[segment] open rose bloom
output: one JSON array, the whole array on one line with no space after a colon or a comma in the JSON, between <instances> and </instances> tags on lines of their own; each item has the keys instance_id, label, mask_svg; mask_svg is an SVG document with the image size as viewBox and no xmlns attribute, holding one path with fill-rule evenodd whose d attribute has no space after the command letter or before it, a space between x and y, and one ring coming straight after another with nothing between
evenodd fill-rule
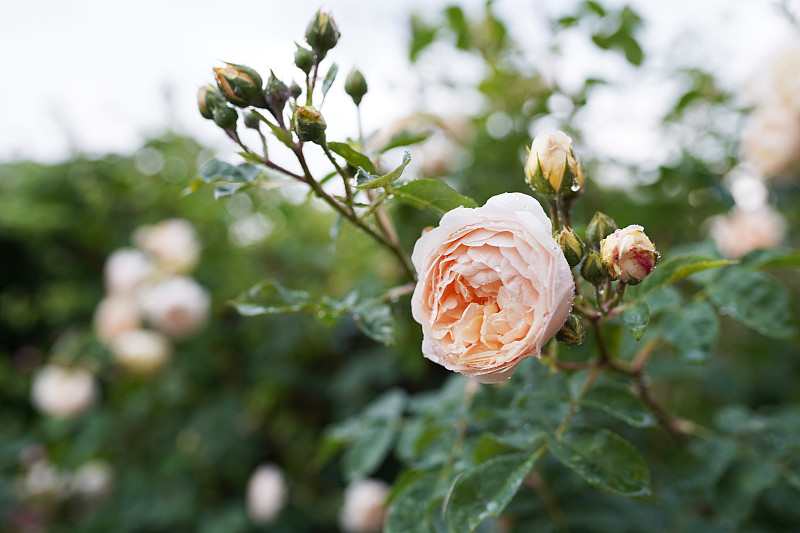
<instances>
[{"instance_id":1,"label":"open rose bloom","mask_svg":"<svg viewBox=\"0 0 800 533\"><path fill-rule=\"evenodd\" d=\"M412 299L412 315L422 326L424 336L422 348L424 356L448 368L485 383L494 383L507 379L523 359L532 356L539 357L542 348L562 327L570 311L574 294L572 274L562 251L552 236L551 222L538 202L530 196L518 193L505 193L492 198L481 208L457 208L445 214L438 227L423 235L415 245L412 258L419 277Z\"/></svg>"}]
</instances>

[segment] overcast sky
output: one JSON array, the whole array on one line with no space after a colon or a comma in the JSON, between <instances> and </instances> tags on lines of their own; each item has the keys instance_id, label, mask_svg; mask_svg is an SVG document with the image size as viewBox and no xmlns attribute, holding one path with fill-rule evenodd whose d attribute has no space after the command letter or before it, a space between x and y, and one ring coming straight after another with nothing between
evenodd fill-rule
<instances>
[{"instance_id":1,"label":"overcast sky","mask_svg":"<svg viewBox=\"0 0 800 533\"><path fill-rule=\"evenodd\" d=\"M68 156L75 149L97 155L111 151L131 153L145 136L157 133L169 124L217 147L227 147L217 129L199 117L196 108L196 89L211 80L211 68L224 60L246 64L265 72L269 67L288 82L298 71L292 67L293 41L301 41L307 21L320 5L332 11L344 36L330 57L339 64L342 78L355 65L366 74L371 90L364 104L367 130L410 112L416 106L414 84L407 61L408 19L413 9L436 14L447 0L372 1L354 0L279 0L233 0L226 2L199 0L139 0L133 3L104 0L30 0L5 4L0 22L0 63L5 69L0 91L0 161L28 158L54 162ZM647 28L639 34L646 48L663 50L662 61L671 49L720 73L727 84L741 84L771 52L791 38L793 30L772 3L755 0L685 0L666 2L632 1L646 18ZM590 117L599 138L604 127L640 139L647 126L636 122L648 115L653 95L658 96L657 80L632 80L630 87L616 87ZM558 1L495 0L496 9L518 35L528 35L531 51L548 43L536 41L544 18L538 10L553 12L565 4ZM595 69L620 69L616 60L598 61L590 47L584 51L576 40L570 53L574 63L559 75L578 78ZM326 105L327 122L341 128L340 136L351 134L354 121L351 104L333 90ZM467 9L481 10L481 0L466 0ZM469 62L452 68L463 68L466 79L471 75ZM640 98L643 89L650 92L650 98Z\"/></svg>"}]
</instances>

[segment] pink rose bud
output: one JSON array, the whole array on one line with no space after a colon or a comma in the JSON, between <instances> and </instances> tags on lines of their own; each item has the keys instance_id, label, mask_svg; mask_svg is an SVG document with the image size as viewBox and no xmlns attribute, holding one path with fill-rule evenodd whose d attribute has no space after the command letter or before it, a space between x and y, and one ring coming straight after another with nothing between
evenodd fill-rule
<instances>
[{"instance_id":1,"label":"pink rose bud","mask_svg":"<svg viewBox=\"0 0 800 533\"><path fill-rule=\"evenodd\" d=\"M537 135L531 146L525 168L526 180L533 189L548 197L561 196L571 196L576 194L582 189L584 182L583 173L579 162L572 150L572 139L562 131Z\"/></svg>"},{"instance_id":2,"label":"pink rose bud","mask_svg":"<svg viewBox=\"0 0 800 533\"><path fill-rule=\"evenodd\" d=\"M638 284L654 269L658 261L659 255L654 245L643 231L643 227L638 225L631 225L625 228L617 230L601 241L601 259L611 278L620 280L631 285Z\"/></svg>"},{"instance_id":3,"label":"pink rose bud","mask_svg":"<svg viewBox=\"0 0 800 533\"><path fill-rule=\"evenodd\" d=\"M521 361L530 356L540 357L542 347L557 333L567 319L574 295L574 285L570 267L560 247L553 237L551 223L538 202L529 196L518 193L506 193L491 198L480 209L458 208L444 214L438 227L424 234L415 244L412 260L420 277L411 300L414 319L421 324L424 336L422 347L424 356L441 365L484 383L495 383L509 378Z\"/></svg>"}]
</instances>

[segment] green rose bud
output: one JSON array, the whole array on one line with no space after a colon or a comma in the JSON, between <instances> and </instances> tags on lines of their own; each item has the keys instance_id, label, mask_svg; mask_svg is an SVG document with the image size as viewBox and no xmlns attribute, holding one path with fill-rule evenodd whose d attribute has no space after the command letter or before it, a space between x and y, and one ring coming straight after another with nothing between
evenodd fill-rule
<instances>
[{"instance_id":1,"label":"green rose bud","mask_svg":"<svg viewBox=\"0 0 800 533\"><path fill-rule=\"evenodd\" d=\"M293 81L291 85L289 87L289 94L292 99L296 100L302 94L302 90L300 86L295 82Z\"/></svg>"},{"instance_id":2,"label":"green rose bud","mask_svg":"<svg viewBox=\"0 0 800 533\"><path fill-rule=\"evenodd\" d=\"M593 285L597 286L598 285L606 280L608 276L608 272L606 268L602 263L600 253L592 248L587 254L581 267L581 276Z\"/></svg>"},{"instance_id":3,"label":"green rose bud","mask_svg":"<svg viewBox=\"0 0 800 533\"><path fill-rule=\"evenodd\" d=\"M277 117L282 114L284 108L289 96L289 88L279 79L278 79L271 70L270 76L265 89L264 99L265 99L267 107L273 115Z\"/></svg>"},{"instance_id":4,"label":"green rose bud","mask_svg":"<svg viewBox=\"0 0 800 533\"><path fill-rule=\"evenodd\" d=\"M207 119L213 119L213 110L222 97L214 86L210 85L205 85L200 88L198 92L198 108L202 116Z\"/></svg>"},{"instance_id":5,"label":"green rose bud","mask_svg":"<svg viewBox=\"0 0 800 533\"><path fill-rule=\"evenodd\" d=\"M308 24L305 35L306 41L315 53L319 59L323 59L328 50L332 49L337 43L340 36L340 33L332 17L327 13L320 10L316 14Z\"/></svg>"},{"instance_id":6,"label":"green rose bud","mask_svg":"<svg viewBox=\"0 0 800 533\"><path fill-rule=\"evenodd\" d=\"M238 114L236 110L224 104L219 104L214 107L212 111L213 120L219 127L228 130L235 130L238 117Z\"/></svg>"},{"instance_id":7,"label":"green rose bud","mask_svg":"<svg viewBox=\"0 0 800 533\"><path fill-rule=\"evenodd\" d=\"M217 80L217 84L223 96L231 103L240 107L246 107L252 105L259 105L263 104L261 89L263 83L262 79L255 70L241 65L227 64L227 67L218 67L213 69Z\"/></svg>"},{"instance_id":8,"label":"green rose bud","mask_svg":"<svg viewBox=\"0 0 800 533\"><path fill-rule=\"evenodd\" d=\"M325 139L326 122L318 110L311 106L298 106L295 110L293 121L293 125L296 132L301 141L308 142L314 142L321 144Z\"/></svg>"},{"instance_id":9,"label":"green rose bud","mask_svg":"<svg viewBox=\"0 0 800 533\"><path fill-rule=\"evenodd\" d=\"M307 75L309 74L314 64L314 53L311 51L297 44L297 49L294 60L297 67L299 68Z\"/></svg>"},{"instance_id":10,"label":"green rose bud","mask_svg":"<svg viewBox=\"0 0 800 533\"><path fill-rule=\"evenodd\" d=\"M587 227L586 234L586 242L594 248L599 250L600 242L601 241L616 230L617 226L614 220L611 217L599 211L594 214Z\"/></svg>"},{"instance_id":11,"label":"green rose bud","mask_svg":"<svg viewBox=\"0 0 800 533\"><path fill-rule=\"evenodd\" d=\"M569 265L571 268L577 265L583 257L584 247L583 243L577 235L573 232L571 228L565 228L555 235L556 242L560 245Z\"/></svg>"},{"instance_id":12,"label":"green rose bud","mask_svg":"<svg viewBox=\"0 0 800 533\"><path fill-rule=\"evenodd\" d=\"M578 315L570 313L564 325L555 335L557 341L570 346L581 345L585 338L586 331L582 319Z\"/></svg>"},{"instance_id":13,"label":"green rose bud","mask_svg":"<svg viewBox=\"0 0 800 533\"><path fill-rule=\"evenodd\" d=\"M346 93L350 96L356 105L359 106L363 97L367 92L367 83L360 71L353 68L346 79L344 88Z\"/></svg>"},{"instance_id":14,"label":"green rose bud","mask_svg":"<svg viewBox=\"0 0 800 533\"><path fill-rule=\"evenodd\" d=\"M255 113L249 110L244 116L244 123L247 128L258 130L260 127L260 117Z\"/></svg>"}]
</instances>

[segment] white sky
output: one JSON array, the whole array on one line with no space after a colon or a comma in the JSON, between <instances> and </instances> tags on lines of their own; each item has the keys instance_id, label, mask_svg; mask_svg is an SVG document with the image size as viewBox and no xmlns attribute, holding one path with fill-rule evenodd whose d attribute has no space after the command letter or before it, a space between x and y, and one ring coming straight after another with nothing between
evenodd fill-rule
<instances>
[{"instance_id":1,"label":"white sky","mask_svg":"<svg viewBox=\"0 0 800 533\"><path fill-rule=\"evenodd\" d=\"M271 66L285 82L300 73L293 66L294 41L301 42L307 21L320 6L332 11L344 36L329 57L340 65L340 83L353 65L363 70L371 89L363 105L367 131L415 109L417 93L407 58L408 18L413 9L437 14L448 0L365 1L361 0L233 0L225 2L202 0L143 0L123 2L108 0L31 0L5 3L0 19L0 63L5 68L0 91L0 161L28 158L54 162L68 156L73 148L95 155L111 151L131 153L146 135L159 132L168 124L222 150L234 150L217 128L200 117L196 108L196 88L211 81L211 69L223 60L246 64L266 73ZM661 51L650 60L656 65L673 59L708 66L732 86L740 85L772 51L790 38L793 30L772 3L755 0L675 0L668 2L633 0L648 25L639 35L647 50ZM619 136L650 149L661 141L652 134L651 121L668 103L669 88L658 78L637 75L612 54L600 58L583 40L565 38L565 50L572 64L550 66L564 84L592 73L627 82L597 94L597 104L585 114L586 129L595 140L594 149L612 153L620 150ZM563 1L496 0L496 10L518 36L528 36L523 44L534 54L548 45L537 9L556 10ZM323 112L332 128L328 138L341 138L354 133L353 107L340 88L332 90ZM475 77L468 62L452 65L457 76ZM443 101L457 111L476 104ZM482 0L463 1L472 11L481 9ZM166 104L166 93L172 95L172 105Z\"/></svg>"}]
</instances>

